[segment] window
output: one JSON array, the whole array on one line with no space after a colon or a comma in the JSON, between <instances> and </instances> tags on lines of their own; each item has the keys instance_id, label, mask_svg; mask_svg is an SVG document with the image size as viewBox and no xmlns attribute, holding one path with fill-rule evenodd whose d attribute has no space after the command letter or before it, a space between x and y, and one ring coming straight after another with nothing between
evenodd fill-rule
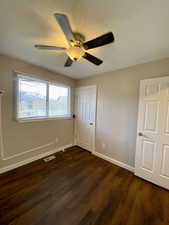
<instances>
[{"instance_id":1,"label":"window","mask_svg":"<svg viewBox=\"0 0 169 225\"><path fill-rule=\"evenodd\" d=\"M70 117L70 87L65 86L50 82L36 79L20 75L18 75L17 78L17 116L16 114L17 119L25 120L28 119L54 118L61 117Z\"/></svg>"},{"instance_id":2,"label":"window","mask_svg":"<svg viewBox=\"0 0 169 225\"><path fill-rule=\"evenodd\" d=\"M62 87L60 87L54 84L49 84L49 115L50 117L54 117L62 115L67 115L67 107L69 103L68 102L68 98L69 92L68 88Z\"/></svg>"}]
</instances>

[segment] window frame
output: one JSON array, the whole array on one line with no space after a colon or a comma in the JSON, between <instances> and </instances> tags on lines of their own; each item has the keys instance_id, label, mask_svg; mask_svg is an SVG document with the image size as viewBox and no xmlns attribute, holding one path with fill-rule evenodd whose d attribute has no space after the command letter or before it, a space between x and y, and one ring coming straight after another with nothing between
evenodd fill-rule
<instances>
[{"instance_id":1,"label":"window frame","mask_svg":"<svg viewBox=\"0 0 169 225\"><path fill-rule=\"evenodd\" d=\"M25 122L38 121L47 120L66 119L71 119L72 117L71 98L71 87L68 85L63 84L58 82L53 81L45 80L38 78L33 75L29 75L17 72L16 74L15 83L15 89L14 87L15 93L15 119L19 122ZM26 79L29 81L35 81L43 83L47 84L46 85L46 116L29 117L23 118L19 117L19 79L23 79L21 78ZM67 107L68 113L67 115L55 116L53 117L49 116L49 87L50 85L54 85L58 87L64 87L68 89L68 105Z\"/></svg>"}]
</instances>

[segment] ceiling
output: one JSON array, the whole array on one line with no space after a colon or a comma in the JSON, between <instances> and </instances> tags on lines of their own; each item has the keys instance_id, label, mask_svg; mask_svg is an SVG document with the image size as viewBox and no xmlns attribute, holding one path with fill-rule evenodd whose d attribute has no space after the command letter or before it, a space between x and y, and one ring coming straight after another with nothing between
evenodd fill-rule
<instances>
[{"instance_id":1,"label":"ceiling","mask_svg":"<svg viewBox=\"0 0 169 225\"><path fill-rule=\"evenodd\" d=\"M49 0L0 0L0 54L13 56L31 63L47 68L52 71L59 72L76 79L79 79L103 72L105 72L127 67L133 65L169 57L169 2L168 0L115 0ZM106 46L91 50L89 52L105 61L101 66L96 66L83 59L73 64L72 68L65 68L64 65L67 57L65 53L61 52L40 51L34 48L34 44L44 44L62 46L67 46L66 40L59 26L52 15L57 12L67 14L70 19L73 30L83 33L88 40L107 32L112 31L115 37L115 43Z\"/></svg>"}]
</instances>

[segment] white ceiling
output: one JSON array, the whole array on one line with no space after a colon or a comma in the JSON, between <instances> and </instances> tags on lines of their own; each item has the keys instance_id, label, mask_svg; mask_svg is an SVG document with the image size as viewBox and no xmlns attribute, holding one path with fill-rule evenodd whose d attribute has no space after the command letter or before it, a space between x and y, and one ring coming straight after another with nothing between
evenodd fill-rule
<instances>
[{"instance_id":1,"label":"white ceiling","mask_svg":"<svg viewBox=\"0 0 169 225\"><path fill-rule=\"evenodd\" d=\"M105 72L122 68L137 64L169 57L169 0L104 0L0 0L0 54L3 54L19 58L31 63L45 67L53 71L59 72L66 75L77 79L90 76L98 73ZM75 64L70 68L63 67L67 57L63 52L40 51L34 48L34 44L53 44L59 46L67 46L66 40L60 28L52 15L56 12L67 14L70 19L73 30L81 32L85 35L87 40L91 39L108 31L112 31L115 36L115 43L109 45L89 51L101 59L105 62L100 66L96 66L83 59Z\"/></svg>"}]
</instances>

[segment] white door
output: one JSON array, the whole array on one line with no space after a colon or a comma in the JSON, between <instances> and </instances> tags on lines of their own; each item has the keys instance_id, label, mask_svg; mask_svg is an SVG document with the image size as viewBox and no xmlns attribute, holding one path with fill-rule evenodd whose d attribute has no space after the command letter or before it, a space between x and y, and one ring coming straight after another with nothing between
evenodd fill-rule
<instances>
[{"instance_id":1,"label":"white door","mask_svg":"<svg viewBox=\"0 0 169 225\"><path fill-rule=\"evenodd\" d=\"M154 183L165 188L169 189L169 77L163 77L165 78L150 79L141 81L140 90L139 112L138 127L137 145L136 154L135 173L136 175Z\"/></svg>"},{"instance_id":2,"label":"white door","mask_svg":"<svg viewBox=\"0 0 169 225\"><path fill-rule=\"evenodd\" d=\"M76 88L75 95L75 144L89 151L94 151L95 145L95 126L96 106L96 86L90 86L86 87Z\"/></svg>"}]
</instances>

